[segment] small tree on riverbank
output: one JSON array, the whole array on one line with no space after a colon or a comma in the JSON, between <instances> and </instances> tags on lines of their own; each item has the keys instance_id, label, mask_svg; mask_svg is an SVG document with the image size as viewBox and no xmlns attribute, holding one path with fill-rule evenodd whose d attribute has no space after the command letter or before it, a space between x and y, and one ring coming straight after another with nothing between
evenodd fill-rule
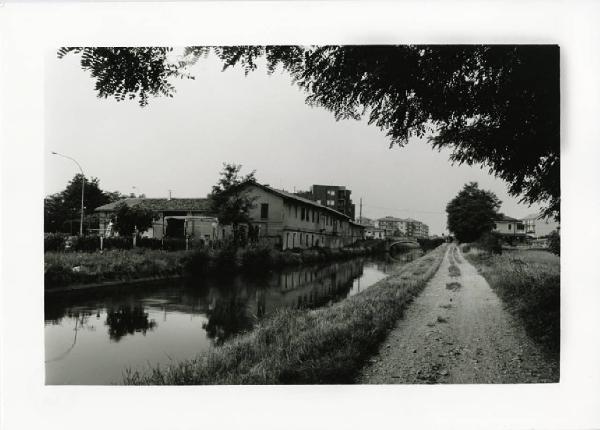
<instances>
[{"instance_id":1,"label":"small tree on riverbank","mask_svg":"<svg viewBox=\"0 0 600 430\"><path fill-rule=\"evenodd\" d=\"M492 231L494 226L494 219L498 216L498 212L501 202L493 192L479 189L477 182L470 182L464 186L457 196L448 203L446 210L448 215L447 222L448 228L459 242L472 242L480 238L484 233L488 233Z\"/></svg>"},{"instance_id":2,"label":"small tree on riverbank","mask_svg":"<svg viewBox=\"0 0 600 430\"><path fill-rule=\"evenodd\" d=\"M224 163L218 182L214 185L210 196L212 209L216 213L220 224L232 226L234 244L240 244L244 239L240 226L250 222L249 210L254 206L254 198L250 197L247 193L241 186L244 182L255 181L255 170L244 176L240 174L242 165Z\"/></svg>"},{"instance_id":3,"label":"small tree on riverbank","mask_svg":"<svg viewBox=\"0 0 600 430\"><path fill-rule=\"evenodd\" d=\"M115 207L115 211L116 217L115 228L121 236L132 235L137 230L137 232L143 232L152 227L153 221L157 218L152 211L139 205L128 206L126 203L121 203Z\"/></svg>"}]
</instances>

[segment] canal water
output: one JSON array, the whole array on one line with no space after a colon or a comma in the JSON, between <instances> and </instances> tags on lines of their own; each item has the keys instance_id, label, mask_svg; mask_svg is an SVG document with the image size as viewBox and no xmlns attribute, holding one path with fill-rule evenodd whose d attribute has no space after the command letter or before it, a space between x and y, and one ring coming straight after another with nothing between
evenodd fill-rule
<instances>
[{"instance_id":1,"label":"canal water","mask_svg":"<svg viewBox=\"0 0 600 430\"><path fill-rule=\"evenodd\" d=\"M251 329L259 319L281 308L313 308L328 305L363 291L387 275L393 263L412 261L421 251L412 251L395 258L361 258L322 265L277 271L260 276L226 276L153 282L92 293L88 292L56 299L47 296L45 303L45 324L46 384L74 384L79 385L120 383L126 368L141 369L192 358L212 345L217 345L234 335Z\"/></svg>"}]
</instances>

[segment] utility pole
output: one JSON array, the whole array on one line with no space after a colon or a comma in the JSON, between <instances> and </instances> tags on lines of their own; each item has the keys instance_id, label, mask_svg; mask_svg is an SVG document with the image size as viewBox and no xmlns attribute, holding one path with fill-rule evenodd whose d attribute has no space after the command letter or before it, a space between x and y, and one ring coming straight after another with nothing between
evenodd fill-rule
<instances>
[{"instance_id":1,"label":"utility pole","mask_svg":"<svg viewBox=\"0 0 600 430\"><path fill-rule=\"evenodd\" d=\"M359 215L359 224L362 224L362 197L360 198Z\"/></svg>"},{"instance_id":2,"label":"utility pole","mask_svg":"<svg viewBox=\"0 0 600 430\"><path fill-rule=\"evenodd\" d=\"M81 203L80 226L80 230L79 235L83 237L83 232L84 210L84 197L85 179L85 175L83 170L80 164L73 158L66 155L62 154L52 151L52 155L62 156L60 157L66 158L74 162L79 168L81 172L82 178L81 199Z\"/></svg>"}]
</instances>

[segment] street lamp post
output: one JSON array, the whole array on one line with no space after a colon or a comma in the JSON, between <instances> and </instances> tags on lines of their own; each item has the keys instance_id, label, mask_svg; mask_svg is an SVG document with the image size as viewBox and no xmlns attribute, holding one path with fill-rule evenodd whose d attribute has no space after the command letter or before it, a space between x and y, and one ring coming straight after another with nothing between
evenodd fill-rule
<instances>
[{"instance_id":1,"label":"street lamp post","mask_svg":"<svg viewBox=\"0 0 600 430\"><path fill-rule=\"evenodd\" d=\"M81 166L74 158L52 151L52 155L57 155L71 160L76 163L80 170L82 175L82 180L81 201L81 205L80 226L80 230L79 235L83 237L83 230L84 208L84 194L85 180L85 176L83 170Z\"/></svg>"}]
</instances>

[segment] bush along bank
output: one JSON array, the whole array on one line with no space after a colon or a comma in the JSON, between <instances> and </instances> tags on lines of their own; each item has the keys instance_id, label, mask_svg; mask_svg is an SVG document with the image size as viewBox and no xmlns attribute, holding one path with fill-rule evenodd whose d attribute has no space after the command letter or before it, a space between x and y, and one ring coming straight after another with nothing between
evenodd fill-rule
<instances>
[{"instance_id":1,"label":"bush along bank","mask_svg":"<svg viewBox=\"0 0 600 430\"><path fill-rule=\"evenodd\" d=\"M529 335L551 356L558 359L560 348L560 265L558 259L549 253L542 251L525 251L518 253L505 252L501 255L490 254L474 247L470 247L465 255L468 260L476 266L481 274L504 302L508 311L520 319Z\"/></svg>"},{"instance_id":2,"label":"bush along bank","mask_svg":"<svg viewBox=\"0 0 600 430\"><path fill-rule=\"evenodd\" d=\"M386 248L380 243L367 242L359 246L337 249L316 248L304 250L278 251L266 245L256 245L243 248L227 247L219 249L206 248L189 251L166 251L137 248L129 250L109 250L102 253L70 252L45 252L45 290L50 290L74 285L97 284L119 281L127 282L142 278L155 278L188 275L197 276L209 273L228 272L262 272L280 267L323 262L382 252Z\"/></svg>"},{"instance_id":3,"label":"bush along bank","mask_svg":"<svg viewBox=\"0 0 600 430\"><path fill-rule=\"evenodd\" d=\"M282 310L259 322L252 331L238 336L220 346L216 346L193 360L187 360L164 367L157 367L146 370L127 370L123 383L135 385L249 384L319 384L352 383L358 371L378 347L412 300L420 292L439 267L447 245L443 245L429 253L399 268L397 272L360 293L327 307L313 310Z\"/></svg>"},{"instance_id":4,"label":"bush along bank","mask_svg":"<svg viewBox=\"0 0 600 430\"><path fill-rule=\"evenodd\" d=\"M152 250L137 249L133 250L112 250L101 253L73 252L69 253L57 252L47 252L44 256L44 275L45 289L47 290L74 285L120 281L124 282L141 278L154 277L164 277L180 275L184 271L185 251L167 252Z\"/></svg>"},{"instance_id":5,"label":"bush along bank","mask_svg":"<svg viewBox=\"0 0 600 430\"><path fill-rule=\"evenodd\" d=\"M223 270L241 272L262 272L266 270L298 265L311 264L350 258L356 256L381 253L385 253L385 244L377 241L371 241L350 247L333 249L327 248L320 248L300 249L281 251L277 250L266 244L253 245L243 248L226 247L221 249L198 249L190 252L184 264L187 272L193 275L201 275L207 273L223 271Z\"/></svg>"}]
</instances>

